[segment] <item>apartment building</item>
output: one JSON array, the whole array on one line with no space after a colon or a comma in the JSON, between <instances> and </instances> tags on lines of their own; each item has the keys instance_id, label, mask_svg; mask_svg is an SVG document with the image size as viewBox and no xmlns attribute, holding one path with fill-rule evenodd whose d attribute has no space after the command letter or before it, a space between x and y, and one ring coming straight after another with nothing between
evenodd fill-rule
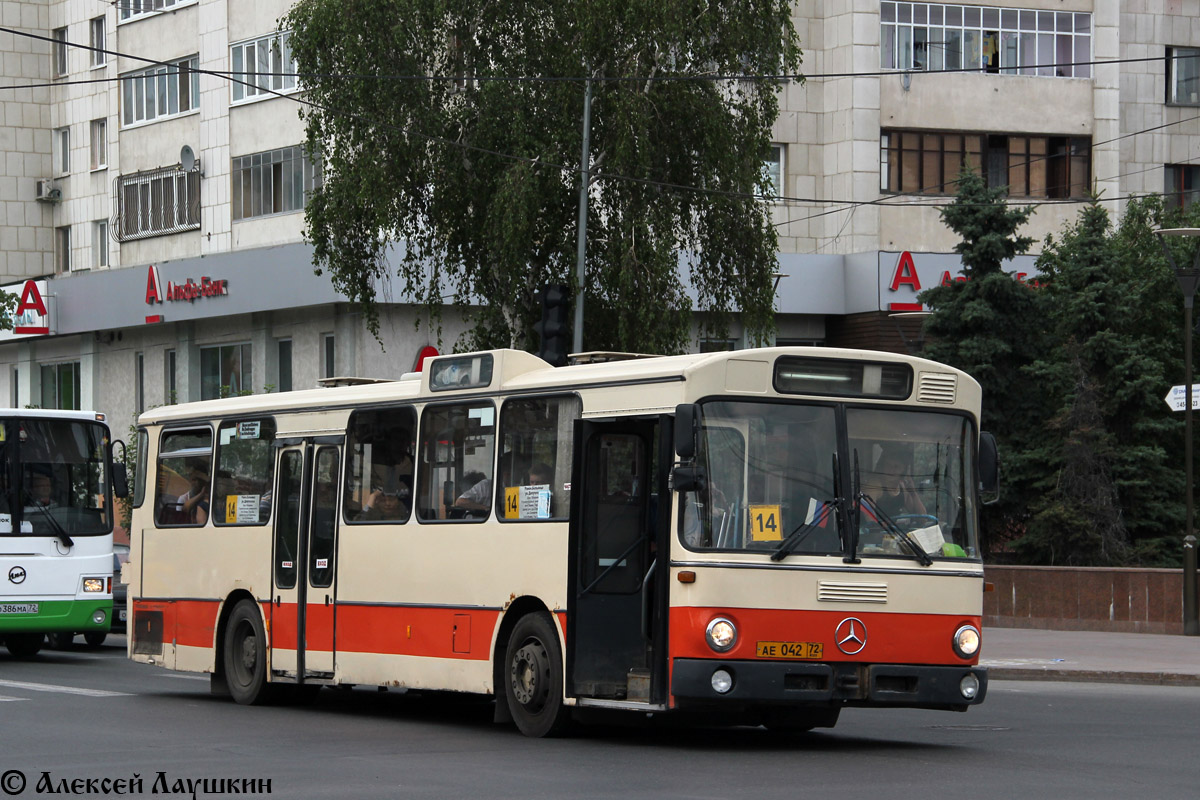
<instances>
[{"instance_id":1,"label":"apartment building","mask_svg":"<svg viewBox=\"0 0 1200 800\"><path fill-rule=\"evenodd\" d=\"M18 329L0 336L0 387L12 404L94 408L108 413L119 429L145 407L233 392L305 388L333 375L394 376L411 369L434 336L416 324L421 310L385 292L379 345L325 276L315 276L303 234L303 204L322 174L303 154L296 81L289 72L287 35L276 32L288 0L0 0L0 151L0 284L22 298ZM779 342L903 348L919 337L919 290L959 275L960 263L936 209L953 194L958 165L967 160L1022 204L1043 202L1028 230L1039 240L1072 218L1090 187L1100 191L1116 214L1128 195L1167 191L1176 203L1195 197L1200 164L1200 0L1024 0L1020 4L975 5L879 0L806 0L793 8L808 81L783 85L782 110L764 166L777 186L771 213L780 233L778 297ZM742 346L736 325L729 341L695 341L695 348ZM453 317L444 321L443 340L452 344L463 324ZM1010 265L1017 275L1034 273L1032 255ZM238 73L245 84L194 69Z\"/></svg>"}]
</instances>

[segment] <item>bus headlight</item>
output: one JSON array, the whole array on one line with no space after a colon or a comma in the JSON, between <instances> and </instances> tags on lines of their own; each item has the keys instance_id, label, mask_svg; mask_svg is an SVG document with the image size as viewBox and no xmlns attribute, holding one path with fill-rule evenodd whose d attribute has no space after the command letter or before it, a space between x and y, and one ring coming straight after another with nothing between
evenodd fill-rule
<instances>
[{"instance_id":1,"label":"bus headlight","mask_svg":"<svg viewBox=\"0 0 1200 800\"><path fill-rule=\"evenodd\" d=\"M960 680L960 692L964 699L972 700L977 696L980 684L978 679L973 673L969 673Z\"/></svg>"},{"instance_id":2,"label":"bus headlight","mask_svg":"<svg viewBox=\"0 0 1200 800\"><path fill-rule=\"evenodd\" d=\"M952 643L955 652L961 659L972 659L977 653L980 646L980 631L972 625L963 625L955 632Z\"/></svg>"},{"instance_id":3,"label":"bus headlight","mask_svg":"<svg viewBox=\"0 0 1200 800\"><path fill-rule=\"evenodd\" d=\"M726 669L718 669L711 675L711 685L714 691L720 694L728 693L732 689L733 683L732 675Z\"/></svg>"},{"instance_id":4,"label":"bus headlight","mask_svg":"<svg viewBox=\"0 0 1200 800\"><path fill-rule=\"evenodd\" d=\"M92 613L92 619L93 623L99 625L104 623L106 618L105 612L101 609L98 609Z\"/></svg>"},{"instance_id":5,"label":"bus headlight","mask_svg":"<svg viewBox=\"0 0 1200 800\"><path fill-rule=\"evenodd\" d=\"M103 593L105 590L105 578L90 577L83 579L83 591L86 593Z\"/></svg>"},{"instance_id":6,"label":"bus headlight","mask_svg":"<svg viewBox=\"0 0 1200 800\"><path fill-rule=\"evenodd\" d=\"M724 653L733 648L737 640L737 629L733 622L723 617L716 617L708 624L705 635L708 644L714 651Z\"/></svg>"}]
</instances>

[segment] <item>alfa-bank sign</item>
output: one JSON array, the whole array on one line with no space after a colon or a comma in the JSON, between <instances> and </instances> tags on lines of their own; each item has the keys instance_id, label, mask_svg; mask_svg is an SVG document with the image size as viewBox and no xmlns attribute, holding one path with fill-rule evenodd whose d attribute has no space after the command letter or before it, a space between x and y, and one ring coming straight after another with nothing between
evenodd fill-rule
<instances>
[{"instance_id":1,"label":"alfa-bank sign","mask_svg":"<svg viewBox=\"0 0 1200 800\"><path fill-rule=\"evenodd\" d=\"M198 282L189 277L184 284L167 280L165 292L156 265L149 265L148 270L144 302L151 307L165 303L182 302L191 303L203 299L229 295L228 281L224 279L213 279L207 276L201 276ZM146 314L145 323L159 323L165 321L164 314Z\"/></svg>"},{"instance_id":2,"label":"alfa-bank sign","mask_svg":"<svg viewBox=\"0 0 1200 800\"><path fill-rule=\"evenodd\" d=\"M947 285L968 280L962 273L961 261L957 254L920 253L905 251L900 253L880 252L880 308L892 312L918 312L930 310L917 299L920 292L938 285ZM1013 275L1015 280L1034 286L1039 285L1033 270L1034 256L1022 256L1004 264L1005 271Z\"/></svg>"}]
</instances>

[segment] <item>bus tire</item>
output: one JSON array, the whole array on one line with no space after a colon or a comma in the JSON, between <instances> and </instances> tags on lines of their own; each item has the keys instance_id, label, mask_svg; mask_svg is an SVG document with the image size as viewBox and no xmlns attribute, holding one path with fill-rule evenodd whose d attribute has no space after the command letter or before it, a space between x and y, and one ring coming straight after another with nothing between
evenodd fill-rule
<instances>
[{"instance_id":1,"label":"bus tire","mask_svg":"<svg viewBox=\"0 0 1200 800\"><path fill-rule=\"evenodd\" d=\"M84 640L89 647L100 647L106 639L107 633L102 631L84 632Z\"/></svg>"},{"instance_id":2,"label":"bus tire","mask_svg":"<svg viewBox=\"0 0 1200 800\"><path fill-rule=\"evenodd\" d=\"M563 703L563 664L556 631L549 615L540 612L526 615L520 619L512 630L506 651L504 677L505 696L514 721L524 735L537 738L556 735L564 729L568 718L568 710Z\"/></svg>"},{"instance_id":3,"label":"bus tire","mask_svg":"<svg viewBox=\"0 0 1200 800\"><path fill-rule=\"evenodd\" d=\"M223 658L226 683L231 697L239 704L248 705L262 704L268 700L269 690L266 679L266 645L262 621L256 604L249 600L242 600L235 606L226 623Z\"/></svg>"},{"instance_id":4,"label":"bus tire","mask_svg":"<svg viewBox=\"0 0 1200 800\"><path fill-rule=\"evenodd\" d=\"M43 633L8 633L5 639L6 648L13 657L20 659L28 659L36 655L42 648L44 637Z\"/></svg>"}]
</instances>

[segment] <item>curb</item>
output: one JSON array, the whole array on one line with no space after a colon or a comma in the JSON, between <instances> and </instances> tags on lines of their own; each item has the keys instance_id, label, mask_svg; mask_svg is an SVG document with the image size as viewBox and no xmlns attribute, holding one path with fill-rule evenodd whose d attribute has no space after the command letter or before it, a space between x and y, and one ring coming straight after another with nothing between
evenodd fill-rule
<instances>
[{"instance_id":1,"label":"curb","mask_svg":"<svg viewBox=\"0 0 1200 800\"><path fill-rule=\"evenodd\" d=\"M989 680L1078 682L1175 686L1200 686L1200 674L1161 672L1118 671L989 667L984 664L988 671Z\"/></svg>"}]
</instances>

